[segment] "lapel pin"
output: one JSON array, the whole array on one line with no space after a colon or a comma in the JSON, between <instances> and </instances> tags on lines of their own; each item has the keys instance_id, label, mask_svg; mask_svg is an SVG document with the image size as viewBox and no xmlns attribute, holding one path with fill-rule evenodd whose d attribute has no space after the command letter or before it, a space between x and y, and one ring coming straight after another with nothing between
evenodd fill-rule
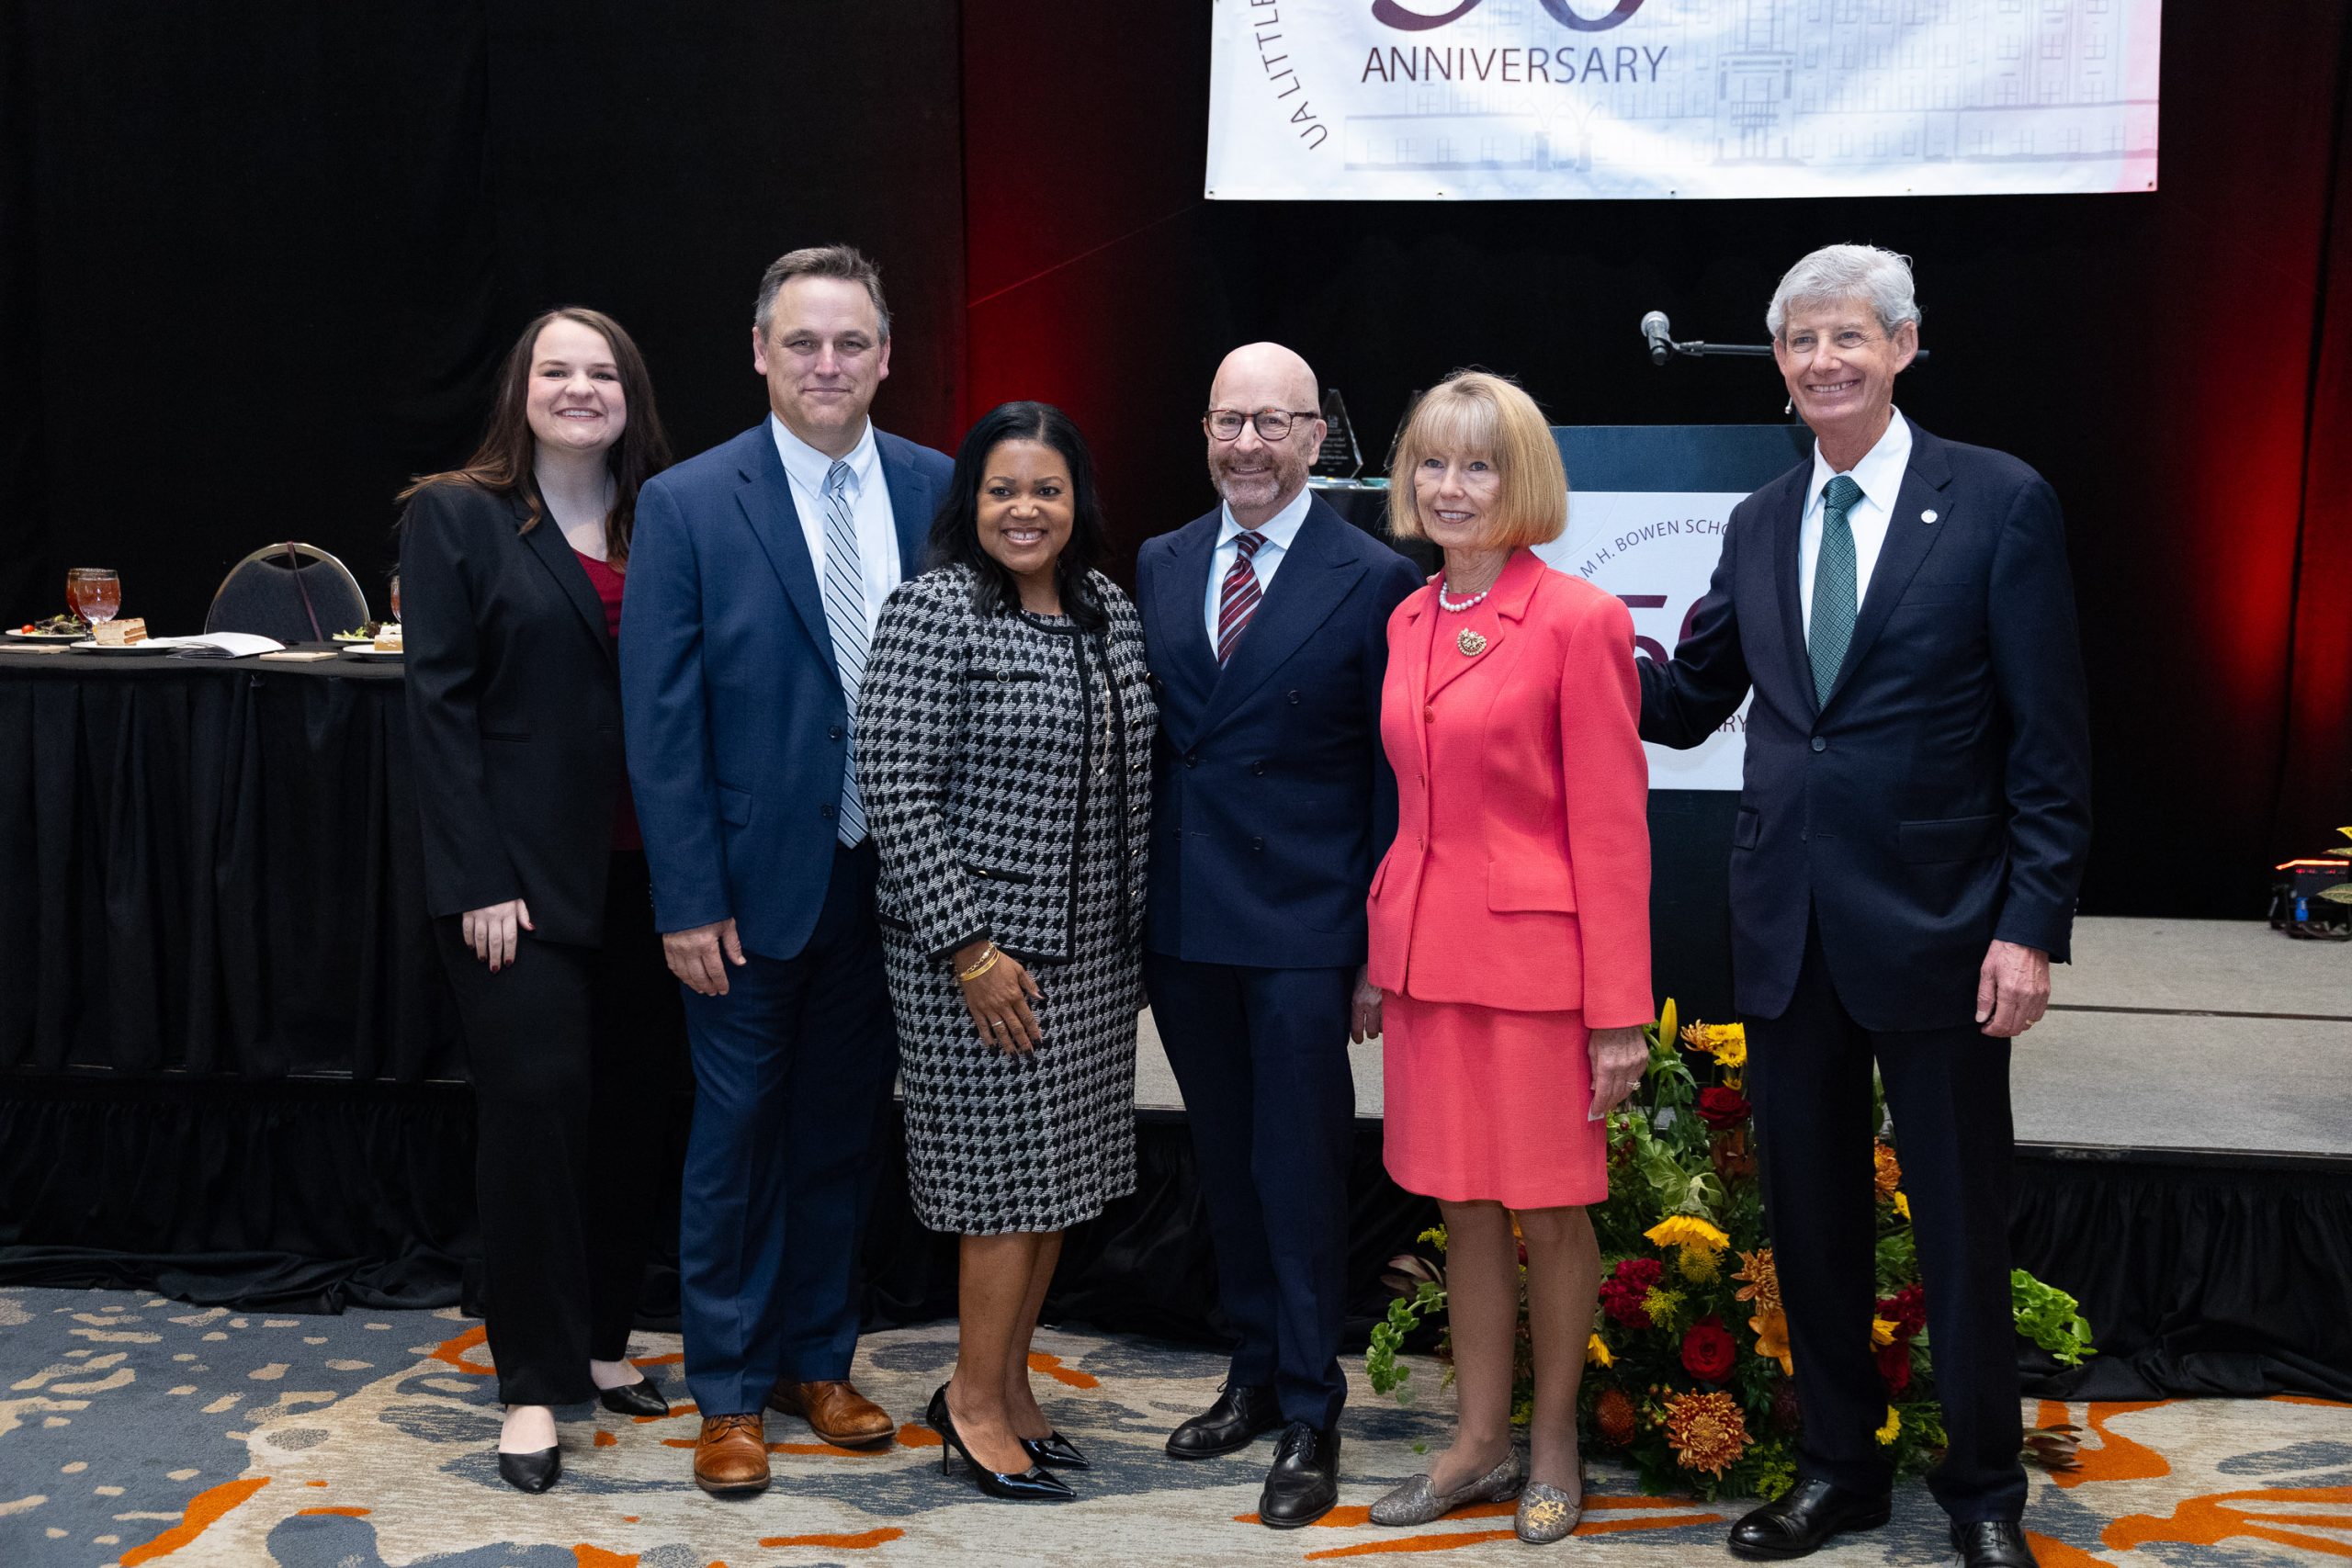
<instances>
[{"instance_id":1,"label":"lapel pin","mask_svg":"<svg viewBox=\"0 0 2352 1568\"><path fill-rule=\"evenodd\" d=\"M1939 521L1939 513L1934 510L1930 509L1922 511L1920 518L1923 523L1931 525Z\"/></svg>"}]
</instances>

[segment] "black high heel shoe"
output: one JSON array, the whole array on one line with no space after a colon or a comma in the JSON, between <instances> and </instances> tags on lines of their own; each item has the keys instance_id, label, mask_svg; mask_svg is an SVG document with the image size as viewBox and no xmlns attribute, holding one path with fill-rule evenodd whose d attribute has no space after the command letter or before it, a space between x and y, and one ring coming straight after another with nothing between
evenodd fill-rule
<instances>
[{"instance_id":1,"label":"black high heel shoe","mask_svg":"<svg viewBox=\"0 0 2352 1568\"><path fill-rule=\"evenodd\" d=\"M605 1409L620 1415L637 1417L663 1418L671 1414L670 1407L650 1379L641 1377L638 1382L618 1387L600 1389L597 1395L599 1404Z\"/></svg>"},{"instance_id":2,"label":"black high heel shoe","mask_svg":"<svg viewBox=\"0 0 2352 1568\"><path fill-rule=\"evenodd\" d=\"M1091 1461L1057 1430L1043 1438L1019 1438L1021 1444L1035 1466L1054 1470L1091 1470Z\"/></svg>"},{"instance_id":3,"label":"black high heel shoe","mask_svg":"<svg viewBox=\"0 0 2352 1568\"><path fill-rule=\"evenodd\" d=\"M535 1495L548 1491L560 1476L560 1456L559 1448L551 1447L545 1450L526 1453L499 1452L497 1456L499 1474L508 1484L524 1493Z\"/></svg>"},{"instance_id":4,"label":"black high heel shoe","mask_svg":"<svg viewBox=\"0 0 2352 1568\"><path fill-rule=\"evenodd\" d=\"M1074 1500L1076 1494L1065 1483L1034 1465L1023 1473L1015 1474L992 1471L974 1459L955 1428L946 1398L947 1385L942 1384L934 1393L926 1411L925 1421L943 1439L942 1474L950 1473L952 1454L960 1454L973 1470L975 1482L981 1494L1003 1500L1025 1502L1057 1502Z\"/></svg>"}]
</instances>

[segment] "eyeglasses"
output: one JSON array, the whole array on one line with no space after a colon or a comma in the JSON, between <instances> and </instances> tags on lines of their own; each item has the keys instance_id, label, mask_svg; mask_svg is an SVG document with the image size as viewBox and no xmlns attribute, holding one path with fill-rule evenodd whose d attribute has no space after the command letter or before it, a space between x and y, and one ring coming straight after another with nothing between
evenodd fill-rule
<instances>
[{"instance_id":1,"label":"eyeglasses","mask_svg":"<svg viewBox=\"0 0 2352 1568\"><path fill-rule=\"evenodd\" d=\"M1228 409L1212 409L1204 415L1204 425L1210 434L1221 442L1229 442L1238 438L1246 423L1254 425L1259 437L1267 442L1277 442L1286 439L1291 433L1295 421L1321 418L1320 411L1287 411L1270 409L1249 413Z\"/></svg>"}]
</instances>

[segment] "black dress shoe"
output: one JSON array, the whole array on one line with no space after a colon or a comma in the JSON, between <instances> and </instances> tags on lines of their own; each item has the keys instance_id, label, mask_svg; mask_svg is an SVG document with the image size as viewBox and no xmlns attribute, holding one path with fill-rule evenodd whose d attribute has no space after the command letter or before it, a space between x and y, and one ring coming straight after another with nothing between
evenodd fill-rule
<instances>
[{"instance_id":1,"label":"black dress shoe","mask_svg":"<svg viewBox=\"0 0 2352 1568\"><path fill-rule=\"evenodd\" d=\"M1293 1422L1284 1428L1276 1445L1276 1455L1262 1489L1259 1512L1261 1522L1271 1529L1293 1529L1313 1524L1334 1506L1338 1494L1337 1462L1340 1445L1337 1428L1319 1429L1302 1422Z\"/></svg>"},{"instance_id":2,"label":"black dress shoe","mask_svg":"<svg viewBox=\"0 0 2352 1568\"><path fill-rule=\"evenodd\" d=\"M498 1452L498 1472L507 1483L524 1493L536 1495L548 1491L560 1476L560 1449L551 1448L526 1453Z\"/></svg>"},{"instance_id":3,"label":"black dress shoe","mask_svg":"<svg viewBox=\"0 0 2352 1568\"><path fill-rule=\"evenodd\" d=\"M1077 1495L1069 1486L1033 1464L1023 1473L994 1472L975 1460L956 1430L946 1399L947 1385L944 1384L934 1393L926 1413L926 1422L943 1439L942 1472L949 1473L951 1455L960 1454L972 1470L976 1485L984 1495L1001 1500L1023 1502L1061 1502L1073 1500Z\"/></svg>"},{"instance_id":4,"label":"black dress shoe","mask_svg":"<svg viewBox=\"0 0 2352 1568\"><path fill-rule=\"evenodd\" d=\"M1953 1544L1966 1568L2036 1568L2036 1562L2020 1525L2013 1521L1979 1521L1963 1524L1954 1523L1951 1532Z\"/></svg>"},{"instance_id":5,"label":"black dress shoe","mask_svg":"<svg viewBox=\"0 0 2352 1568\"><path fill-rule=\"evenodd\" d=\"M1843 1490L1822 1479L1802 1479L1780 1499L1752 1511L1737 1521L1728 1538L1728 1548L1735 1555L1754 1559L1789 1559L1811 1554L1836 1534L1881 1527L1890 1518L1891 1498L1887 1494L1860 1494Z\"/></svg>"},{"instance_id":6,"label":"black dress shoe","mask_svg":"<svg viewBox=\"0 0 2352 1568\"><path fill-rule=\"evenodd\" d=\"M1209 1410L1181 1424L1167 1440L1166 1450L1172 1458L1203 1459L1238 1451L1283 1424L1273 1390L1267 1387L1238 1387L1228 1383Z\"/></svg>"},{"instance_id":7,"label":"black dress shoe","mask_svg":"<svg viewBox=\"0 0 2352 1568\"><path fill-rule=\"evenodd\" d=\"M641 1417L661 1418L670 1416L670 1407L650 1380L642 1378L634 1383L598 1390L598 1401L604 1408L620 1415Z\"/></svg>"},{"instance_id":8,"label":"black dress shoe","mask_svg":"<svg viewBox=\"0 0 2352 1568\"><path fill-rule=\"evenodd\" d=\"M1091 1470L1091 1463L1080 1451L1057 1430L1043 1438L1020 1438L1022 1445L1034 1465L1051 1470Z\"/></svg>"}]
</instances>

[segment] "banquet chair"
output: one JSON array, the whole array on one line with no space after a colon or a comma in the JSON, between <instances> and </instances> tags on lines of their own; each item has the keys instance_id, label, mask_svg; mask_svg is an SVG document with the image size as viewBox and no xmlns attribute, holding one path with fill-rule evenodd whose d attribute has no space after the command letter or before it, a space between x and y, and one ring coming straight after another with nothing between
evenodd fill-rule
<instances>
[{"instance_id":1,"label":"banquet chair","mask_svg":"<svg viewBox=\"0 0 2352 1568\"><path fill-rule=\"evenodd\" d=\"M262 635L288 644L331 639L337 632L356 628L369 618L366 598L356 580L335 556L307 543L283 542L257 549L232 566L219 587L206 616L204 632L240 632Z\"/></svg>"}]
</instances>

